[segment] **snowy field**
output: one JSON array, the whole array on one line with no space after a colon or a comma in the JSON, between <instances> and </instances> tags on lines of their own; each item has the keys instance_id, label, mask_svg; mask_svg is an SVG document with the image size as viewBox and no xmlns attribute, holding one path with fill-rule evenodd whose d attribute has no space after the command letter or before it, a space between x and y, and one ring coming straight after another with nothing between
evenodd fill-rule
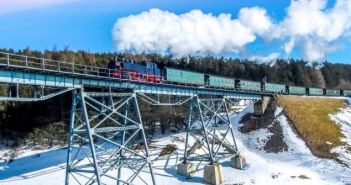
<instances>
[{"instance_id":1,"label":"snowy field","mask_svg":"<svg viewBox=\"0 0 351 185\"><path fill-rule=\"evenodd\" d=\"M306 185L344 185L351 184L351 169L332 160L322 159L313 156L302 140L296 135L290 127L284 115L278 113L283 110L278 108L275 114L282 127L285 140L288 145L288 151L275 154L263 152L260 148L271 134L267 129L262 129L254 131L248 134L244 134L238 131L238 124L242 116L247 113L252 111L253 107L249 107L237 116L232 118L232 122L235 129L235 133L237 144L242 155L245 156L250 166L247 170L238 170L230 167L229 161L222 161L225 182L223 184L258 185L287 185L291 184ZM64 184L66 155L66 149L59 149L48 151L32 151L25 149L20 157L11 163L0 163L0 184L13 185L59 185ZM176 166L183 154L183 149L185 134L180 134L170 135L156 139L156 143L152 143L156 148L151 150L152 156L155 159L163 148L168 144L174 144L178 146L178 150L170 155L162 157L155 161L153 165L155 170L157 184L162 185L193 184L204 184L202 177L202 172L203 164L198 164L199 170L191 180L176 174ZM337 115L330 115L333 120L340 125L346 137L344 140L350 144L351 132L351 108L342 109ZM341 158L345 162L351 165L350 153L347 153L345 148L335 148L335 152L342 154ZM146 170L143 175L148 175Z\"/></svg>"}]
</instances>

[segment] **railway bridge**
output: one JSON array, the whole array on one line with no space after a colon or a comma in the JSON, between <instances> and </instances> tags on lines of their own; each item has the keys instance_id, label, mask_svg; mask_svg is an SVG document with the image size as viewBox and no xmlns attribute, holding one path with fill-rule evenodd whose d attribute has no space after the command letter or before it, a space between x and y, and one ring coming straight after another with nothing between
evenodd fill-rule
<instances>
[{"instance_id":1,"label":"railway bridge","mask_svg":"<svg viewBox=\"0 0 351 185\"><path fill-rule=\"evenodd\" d=\"M0 53L0 83L6 86L8 90L0 96L0 101L27 102L43 101L65 93L72 93L71 116L70 114L66 175L65 184L105 184L112 181L118 184L157 184L157 176L155 177L146 138L139 106L140 100L155 106L170 106L189 105L183 161L178 166L179 173L191 177L192 161L206 161L210 167L222 160L239 156L239 152L236 146L231 121L231 113L227 108L233 105L249 105L259 100L265 95L260 92L236 91L225 89L211 88L177 84L144 82L130 79L110 78L111 70L90 66L6 53ZM30 89L24 96L19 90L24 86ZM170 96L165 102L160 96ZM140 143L137 147L134 143ZM201 148L201 152L195 152Z\"/></svg>"}]
</instances>

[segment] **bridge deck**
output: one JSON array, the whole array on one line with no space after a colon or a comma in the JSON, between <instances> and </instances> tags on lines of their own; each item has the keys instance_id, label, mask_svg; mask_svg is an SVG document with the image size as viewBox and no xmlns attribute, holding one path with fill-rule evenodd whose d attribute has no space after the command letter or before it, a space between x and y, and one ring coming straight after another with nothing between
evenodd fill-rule
<instances>
[{"instance_id":1,"label":"bridge deck","mask_svg":"<svg viewBox=\"0 0 351 185\"><path fill-rule=\"evenodd\" d=\"M108 77L112 74L112 70L70 63L30 57L5 53L0 53L0 83L19 84L34 85L55 87L70 88L93 87L108 87L126 89L131 89L138 93L159 94L191 96L199 94L206 95L216 95L225 96L230 98L251 99L261 99L261 92L253 92L235 91L227 89L220 89L182 85L178 84L158 83L135 81L127 79L113 78Z\"/></svg>"}]
</instances>

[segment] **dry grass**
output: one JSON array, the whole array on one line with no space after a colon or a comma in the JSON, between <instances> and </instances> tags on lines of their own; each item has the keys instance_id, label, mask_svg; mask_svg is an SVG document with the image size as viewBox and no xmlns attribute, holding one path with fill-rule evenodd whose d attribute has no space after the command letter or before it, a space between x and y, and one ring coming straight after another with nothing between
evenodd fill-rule
<instances>
[{"instance_id":1,"label":"dry grass","mask_svg":"<svg viewBox=\"0 0 351 185\"><path fill-rule=\"evenodd\" d=\"M169 144L165 147L164 147L158 157L160 157L172 154L172 153L178 149L177 145L171 144Z\"/></svg>"},{"instance_id":2,"label":"dry grass","mask_svg":"<svg viewBox=\"0 0 351 185\"><path fill-rule=\"evenodd\" d=\"M343 136L340 129L338 125L330 119L329 114L335 114L341 108L347 106L345 100L335 99L310 98L306 97L288 96L282 96L278 98L278 104L283 107L286 115L292 121L293 125L299 134L305 141L313 153L318 156L328 158L337 159L337 155L330 152L331 149L337 146L346 144L340 140Z\"/></svg>"}]
</instances>

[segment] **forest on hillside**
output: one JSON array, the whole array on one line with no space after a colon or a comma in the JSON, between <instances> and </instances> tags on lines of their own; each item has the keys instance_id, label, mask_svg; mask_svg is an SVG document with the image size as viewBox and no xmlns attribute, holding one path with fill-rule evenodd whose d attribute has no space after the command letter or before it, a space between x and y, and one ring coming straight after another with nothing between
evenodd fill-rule
<instances>
[{"instance_id":1,"label":"forest on hillside","mask_svg":"<svg viewBox=\"0 0 351 185\"><path fill-rule=\"evenodd\" d=\"M68 48L61 50L52 50L38 51L28 48L16 51L11 49L0 49L0 52L7 52L36 57L41 57L54 60L106 67L108 61L117 57L133 60L138 62L145 61L151 61L157 63L163 63L165 66L189 70L210 74L259 81L266 76L268 82L292 85L342 89L351 89L351 65L331 63L326 61L322 64L308 65L307 61L291 59L281 59L269 64L264 64L254 61L243 59L206 56L202 57L191 57L176 59L171 56L164 56L157 54L102 53L96 53L84 51L73 51ZM67 138L66 132L68 123L71 100L71 94L68 93L44 102L30 103L5 103L0 106L0 144L10 147L28 143L29 142L35 146L42 146L65 145ZM184 127L184 121L186 117L186 107L167 107L160 109L154 108L149 105L141 103L141 111L144 124L147 128L145 129L151 136L158 128L164 133L172 131L177 132ZM176 112L174 109L180 109Z\"/></svg>"}]
</instances>

